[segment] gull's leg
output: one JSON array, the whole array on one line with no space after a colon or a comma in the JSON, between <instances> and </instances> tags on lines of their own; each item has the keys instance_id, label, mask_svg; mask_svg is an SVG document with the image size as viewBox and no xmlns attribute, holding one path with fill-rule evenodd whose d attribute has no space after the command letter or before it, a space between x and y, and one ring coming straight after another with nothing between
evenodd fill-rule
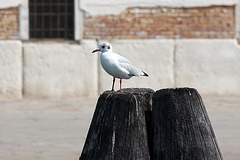
<instances>
[{"instance_id":1,"label":"gull's leg","mask_svg":"<svg viewBox=\"0 0 240 160\"><path fill-rule=\"evenodd\" d=\"M112 87L112 91L114 91L115 78L114 76L113 78L113 82Z\"/></svg>"},{"instance_id":2,"label":"gull's leg","mask_svg":"<svg viewBox=\"0 0 240 160\"><path fill-rule=\"evenodd\" d=\"M120 91L118 92L122 92L121 88L122 86L122 79L120 79Z\"/></svg>"}]
</instances>

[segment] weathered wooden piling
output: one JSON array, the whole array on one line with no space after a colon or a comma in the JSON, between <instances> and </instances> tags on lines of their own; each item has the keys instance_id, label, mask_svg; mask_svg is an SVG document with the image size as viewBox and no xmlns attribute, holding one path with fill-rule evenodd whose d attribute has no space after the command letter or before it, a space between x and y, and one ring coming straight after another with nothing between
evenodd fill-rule
<instances>
[{"instance_id":1,"label":"weathered wooden piling","mask_svg":"<svg viewBox=\"0 0 240 160\"><path fill-rule=\"evenodd\" d=\"M99 97L95 111L90 127L83 150L81 155L79 159L82 160L125 160L146 160L150 159L148 144L144 107L148 114L151 109L152 101L152 95L154 91L151 89L136 89L123 89L122 92L118 92L106 91Z\"/></svg>"},{"instance_id":2,"label":"weathered wooden piling","mask_svg":"<svg viewBox=\"0 0 240 160\"><path fill-rule=\"evenodd\" d=\"M153 136L153 150L149 152L151 152L151 159L156 160L221 160L222 158L220 151L218 147L214 132L209 119L205 108L202 100L197 90L190 88L180 88L178 89L166 89L160 90L155 93L153 97L153 118L152 122Z\"/></svg>"},{"instance_id":3,"label":"weathered wooden piling","mask_svg":"<svg viewBox=\"0 0 240 160\"><path fill-rule=\"evenodd\" d=\"M197 90L190 88L164 89L155 92L151 89L133 89L124 89L120 92L105 91L99 98L82 153L79 159L84 160L157 160L223 160L216 140L215 135L202 100Z\"/></svg>"}]
</instances>

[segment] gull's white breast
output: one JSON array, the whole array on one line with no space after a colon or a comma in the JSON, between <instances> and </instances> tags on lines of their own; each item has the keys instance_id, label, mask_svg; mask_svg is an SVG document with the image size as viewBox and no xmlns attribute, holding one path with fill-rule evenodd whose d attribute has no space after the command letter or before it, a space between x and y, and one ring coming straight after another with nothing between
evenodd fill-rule
<instances>
[{"instance_id":1,"label":"gull's white breast","mask_svg":"<svg viewBox=\"0 0 240 160\"><path fill-rule=\"evenodd\" d=\"M101 52L100 58L101 64L105 71L112 76L116 78L124 79L128 79L132 77L129 72L129 71L125 69L125 68L121 66L121 63L119 59L120 58L119 55L116 54L112 52L103 52L102 54Z\"/></svg>"},{"instance_id":2,"label":"gull's white breast","mask_svg":"<svg viewBox=\"0 0 240 160\"><path fill-rule=\"evenodd\" d=\"M106 72L116 78L124 79L128 79L132 77L133 76L141 76L145 75L145 73L131 64L131 62L127 59L115 53L111 52L102 52L100 58L102 67L103 67Z\"/></svg>"}]
</instances>

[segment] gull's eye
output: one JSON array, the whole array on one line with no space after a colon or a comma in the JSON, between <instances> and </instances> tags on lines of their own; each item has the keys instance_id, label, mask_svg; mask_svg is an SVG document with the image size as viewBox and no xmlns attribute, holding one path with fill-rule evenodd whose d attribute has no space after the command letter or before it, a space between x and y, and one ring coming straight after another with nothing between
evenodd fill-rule
<instances>
[{"instance_id":1,"label":"gull's eye","mask_svg":"<svg viewBox=\"0 0 240 160\"><path fill-rule=\"evenodd\" d=\"M105 47L106 46L102 46L103 50Z\"/></svg>"},{"instance_id":2,"label":"gull's eye","mask_svg":"<svg viewBox=\"0 0 240 160\"><path fill-rule=\"evenodd\" d=\"M110 46L108 46L108 49L110 49Z\"/></svg>"}]
</instances>

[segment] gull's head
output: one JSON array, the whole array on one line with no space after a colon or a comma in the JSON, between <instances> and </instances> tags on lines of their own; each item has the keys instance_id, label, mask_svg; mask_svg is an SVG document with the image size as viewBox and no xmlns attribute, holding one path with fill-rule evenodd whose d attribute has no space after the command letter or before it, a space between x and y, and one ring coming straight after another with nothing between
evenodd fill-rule
<instances>
[{"instance_id":1,"label":"gull's head","mask_svg":"<svg viewBox=\"0 0 240 160\"><path fill-rule=\"evenodd\" d=\"M110 52L108 51L112 52L112 45L110 43L107 42L101 43L98 48L91 52L93 53L98 51L103 52Z\"/></svg>"}]
</instances>

